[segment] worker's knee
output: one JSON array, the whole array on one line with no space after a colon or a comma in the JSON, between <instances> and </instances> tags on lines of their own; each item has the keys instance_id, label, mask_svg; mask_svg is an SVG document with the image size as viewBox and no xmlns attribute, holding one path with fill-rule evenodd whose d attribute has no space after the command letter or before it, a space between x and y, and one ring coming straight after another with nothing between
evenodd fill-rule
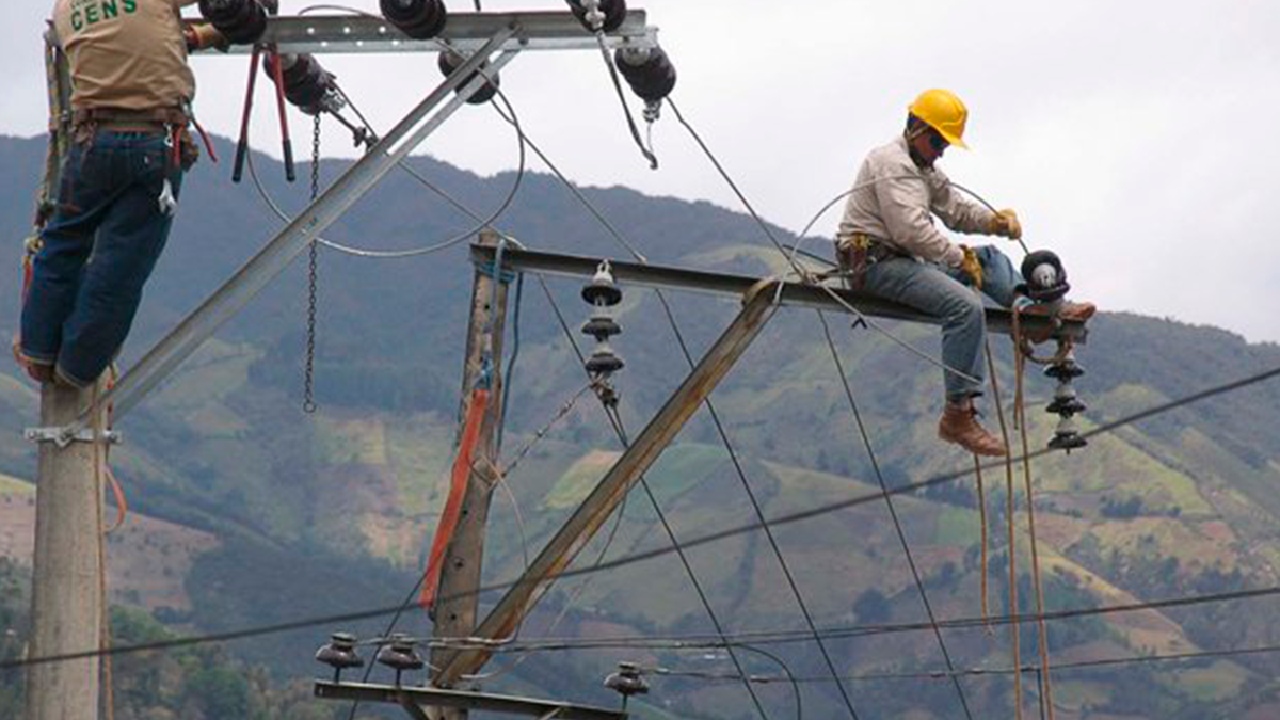
<instances>
[{"instance_id":1,"label":"worker's knee","mask_svg":"<svg viewBox=\"0 0 1280 720\"><path fill-rule=\"evenodd\" d=\"M981 300L976 293L965 290L951 295L947 299L944 308L943 318L947 325L966 325L981 324L984 319L984 308Z\"/></svg>"}]
</instances>

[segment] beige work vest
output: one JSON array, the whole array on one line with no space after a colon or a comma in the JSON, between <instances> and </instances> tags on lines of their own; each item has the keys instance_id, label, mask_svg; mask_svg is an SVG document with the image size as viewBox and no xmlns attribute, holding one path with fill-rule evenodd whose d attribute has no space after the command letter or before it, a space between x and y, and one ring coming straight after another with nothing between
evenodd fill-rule
<instances>
[{"instance_id":1,"label":"beige work vest","mask_svg":"<svg viewBox=\"0 0 1280 720\"><path fill-rule=\"evenodd\" d=\"M194 98L194 77L187 63L187 52L181 29L179 8L196 0L56 0L53 9L53 22L61 46L68 58L73 86L71 104L77 110L108 108L127 110L146 110L178 107Z\"/></svg>"}]
</instances>

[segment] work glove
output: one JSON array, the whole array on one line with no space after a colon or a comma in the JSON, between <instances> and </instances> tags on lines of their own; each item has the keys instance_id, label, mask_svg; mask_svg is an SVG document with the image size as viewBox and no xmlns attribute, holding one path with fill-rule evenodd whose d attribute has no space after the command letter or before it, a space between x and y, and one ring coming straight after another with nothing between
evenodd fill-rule
<instances>
[{"instance_id":1,"label":"work glove","mask_svg":"<svg viewBox=\"0 0 1280 720\"><path fill-rule=\"evenodd\" d=\"M988 235L1002 236L1015 240L1022 238L1022 230L1020 222L1014 210L1010 209L1002 209L994 213L988 225Z\"/></svg>"},{"instance_id":2,"label":"work glove","mask_svg":"<svg viewBox=\"0 0 1280 720\"><path fill-rule=\"evenodd\" d=\"M184 37L189 51L201 50L211 48L224 52L228 50L230 44L226 37L211 24L195 24L187 27L184 32Z\"/></svg>"},{"instance_id":3,"label":"work glove","mask_svg":"<svg viewBox=\"0 0 1280 720\"><path fill-rule=\"evenodd\" d=\"M970 278L973 287L980 290L983 282L983 273L981 265L974 249L966 245L960 245L963 255L960 265L960 269L964 274Z\"/></svg>"}]
</instances>

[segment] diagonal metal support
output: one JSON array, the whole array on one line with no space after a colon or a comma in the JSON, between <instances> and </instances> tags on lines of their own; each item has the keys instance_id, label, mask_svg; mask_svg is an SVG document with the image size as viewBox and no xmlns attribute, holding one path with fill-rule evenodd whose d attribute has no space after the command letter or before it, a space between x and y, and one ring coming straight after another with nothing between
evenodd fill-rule
<instances>
[{"instance_id":1,"label":"diagonal metal support","mask_svg":"<svg viewBox=\"0 0 1280 720\"><path fill-rule=\"evenodd\" d=\"M471 77L496 49L518 32L516 27L503 28L420 103L400 123L356 163L139 361L114 387L61 432L67 437L74 437L100 409L114 403L114 417L119 420L178 366L276 277L315 239L459 108L487 80L481 72ZM518 50L503 51L488 67L487 72L496 72L518 54ZM444 106L428 119L428 114L444 101ZM446 102L446 97L461 85L461 90Z\"/></svg>"},{"instance_id":2,"label":"diagonal metal support","mask_svg":"<svg viewBox=\"0 0 1280 720\"><path fill-rule=\"evenodd\" d=\"M587 544L640 478L651 466L746 350L773 313L776 282L758 282L746 295L745 305L735 319L610 470L490 613L471 636L486 639L499 639L509 635L555 579ZM464 675L477 673L493 652L490 648L462 649L442 658L433 684L447 688Z\"/></svg>"}]
</instances>

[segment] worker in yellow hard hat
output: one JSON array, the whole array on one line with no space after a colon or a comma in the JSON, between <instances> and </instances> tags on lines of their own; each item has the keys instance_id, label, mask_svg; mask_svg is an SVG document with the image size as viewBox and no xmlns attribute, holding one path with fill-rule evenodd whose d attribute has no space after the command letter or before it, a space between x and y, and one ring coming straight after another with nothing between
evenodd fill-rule
<instances>
[{"instance_id":1,"label":"worker in yellow hard hat","mask_svg":"<svg viewBox=\"0 0 1280 720\"><path fill-rule=\"evenodd\" d=\"M1023 297L1024 282L1004 253L990 245L971 247L954 242L933 223L936 216L950 231L1019 239L1022 234L1021 222L1014 210L992 210L960 193L935 164L950 146L967 148L963 139L969 112L959 97L949 90L933 89L923 92L909 104L906 127L891 143L873 149L862 163L836 236L837 255L853 287L904 304L942 320L942 356L946 405L939 423L939 437L979 455L1006 456L1005 444L977 423L974 398L982 395L984 368L982 353L986 329L983 301L974 287L1003 308L1018 305L1025 313L1046 314L1052 311ZM1061 302L1053 309L1060 318L1085 321L1096 311L1092 304Z\"/></svg>"}]
</instances>

